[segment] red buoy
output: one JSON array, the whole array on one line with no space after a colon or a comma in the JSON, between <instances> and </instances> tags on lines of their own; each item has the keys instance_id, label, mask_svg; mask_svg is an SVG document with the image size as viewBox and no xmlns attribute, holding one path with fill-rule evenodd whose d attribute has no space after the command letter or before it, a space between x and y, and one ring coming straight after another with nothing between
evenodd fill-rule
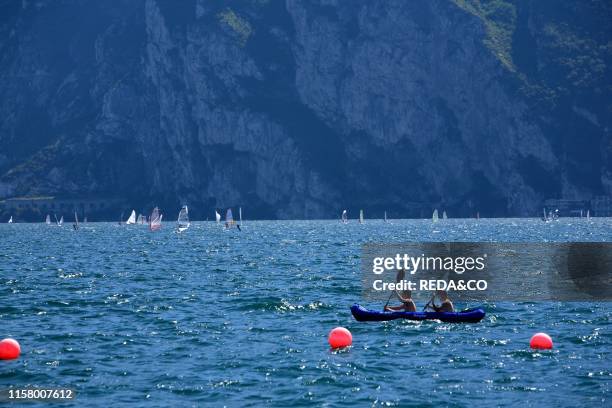
<instances>
[{"instance_id":1,"label":"red buoy","mask_svg":"<svg viewBox=\"0 0 612 408\"><path fill-rule=\"evenodd\" d=\"M352 344L352 335L348 329L341 327L335 327L329 334L328 341L331 347L335 349L340 348L347 347Z\"/></svg>"},{"instance_id":2,"label":"red buoy","mask_svg":"<svg viewBox=\"0 0 612 408\"><path fill-rule=\"evenodd\" d=\"M19 343L15 340L10 338L7 338L0 341L0 360L4 360L17 359L20 354L20 347Z\"/></svg>"},{"instance_id":3,"label":"red buoy","mask_svg":"<svg viewBox=\"0 0 612 408\"><path fill-rule=\"evenodd\" d=\"M530 341L530 347L533 349L553 349L553 342L551 338L548 334L544 333L537 333L533 335Z\"/></svg>"}]
</instances>

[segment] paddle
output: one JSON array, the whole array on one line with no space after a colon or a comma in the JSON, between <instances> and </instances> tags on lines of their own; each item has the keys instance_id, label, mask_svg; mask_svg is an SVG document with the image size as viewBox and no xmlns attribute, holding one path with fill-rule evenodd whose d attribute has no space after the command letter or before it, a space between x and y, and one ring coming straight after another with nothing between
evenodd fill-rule
<instances>
[{"instance_id":1,"label":"paddle","mask_svg":"<svg viewBox=\"0 0 612 408\"><path fill-rule=\"evenodd\" d=\"M399 269L396 276L396 283L398 283L404 279L405 275L405 270L403 269ZM392 292L389 297L383 309L384 310L386 309L391 299L395 292Z\"/></svg>"},{"instance_id":2,"label":"paddle","mask_svg":"<svg viewBox=\"0 0 612 408\"><path fill-rule=\"evenodd\" d=\"M428 306L431 304L435 297L435 293L431 298L426 304L425 306L424 306L422 311L426 311Z\"/></svg>"}]
</instances>

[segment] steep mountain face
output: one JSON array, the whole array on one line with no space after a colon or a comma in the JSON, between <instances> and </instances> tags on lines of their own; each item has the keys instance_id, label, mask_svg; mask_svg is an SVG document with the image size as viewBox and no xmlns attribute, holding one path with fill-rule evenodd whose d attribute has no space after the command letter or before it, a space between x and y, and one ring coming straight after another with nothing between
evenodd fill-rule
<instances>
[{"instance_id":1,"label":"steep mountain face","mask_svg":"<svg viewBox=\"0 0 612 408\"><path fill-rule=\"evenodd\" d=\"M214 207L244 206L251 217L286 218L337 217L341 208L366 209L366 215L429 216L433 207L446 208L451 215L535 215L544 198L588 199L595 195L612 195L612 27L612 5L605 1L400 0L394 1L273 1L259 0L228 2L155 0L99 2L65 0L29 2L0 2L0 197L44 194L75 197L123 197L138 209L157 204L173 209L186 202L198 218L208 216Z\"/></svg>"}]
</instances>

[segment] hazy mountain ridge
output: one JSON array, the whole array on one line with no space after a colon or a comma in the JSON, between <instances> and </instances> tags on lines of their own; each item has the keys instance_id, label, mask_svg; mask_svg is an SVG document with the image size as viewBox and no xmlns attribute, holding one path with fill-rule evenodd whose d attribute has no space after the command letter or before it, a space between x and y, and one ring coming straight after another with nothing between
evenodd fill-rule
<instances>
[{"instance_id":1,"label":"hazy mountain ridge","mask_svg":"<svg viewBox=\"0 0 612 408\"><path fill-rule=\"evenodd\" d=\"M176 2L156 0L96 3L67 1L2 4L0 111L0 196L43 194L126 197L134 206L189 204L202 215L212 208L242 205L257 217L332 217L343 207L408 216L427 214L434 206L447 208L451 214L528 215L539 213L540 200L551 197L582 198L612 193L611 80L610 6L606 2L398 1L372 2L217 2L196 1Z\"/></svg>"}]
</instances>

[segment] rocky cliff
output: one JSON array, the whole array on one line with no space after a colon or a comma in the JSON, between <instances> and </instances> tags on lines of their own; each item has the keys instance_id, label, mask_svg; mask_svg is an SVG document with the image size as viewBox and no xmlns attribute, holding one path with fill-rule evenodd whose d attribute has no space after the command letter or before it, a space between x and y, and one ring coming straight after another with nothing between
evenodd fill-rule
<instances>
[{"instance_id":1,"label":"rocky cliff","mask_svg":"<svg viewBox=\"0 0 612 408\"><path fill-rule=\"evenodd\" d=\"M120 0L105 3L81 0L29 1L0 3L0 197L35 195L122 197L139 209L158 204L170 211L187 202L197 218L209 217L214 207L243 206L251 218L336 218L342 208L366 208L366 215L429 216L433 207L444 208L452 215L538 215L544 198L588 199L595 195L612 195L612 5L606 1L403 0L391 1L288 1Z\"/></svg>"}]
</instances>

